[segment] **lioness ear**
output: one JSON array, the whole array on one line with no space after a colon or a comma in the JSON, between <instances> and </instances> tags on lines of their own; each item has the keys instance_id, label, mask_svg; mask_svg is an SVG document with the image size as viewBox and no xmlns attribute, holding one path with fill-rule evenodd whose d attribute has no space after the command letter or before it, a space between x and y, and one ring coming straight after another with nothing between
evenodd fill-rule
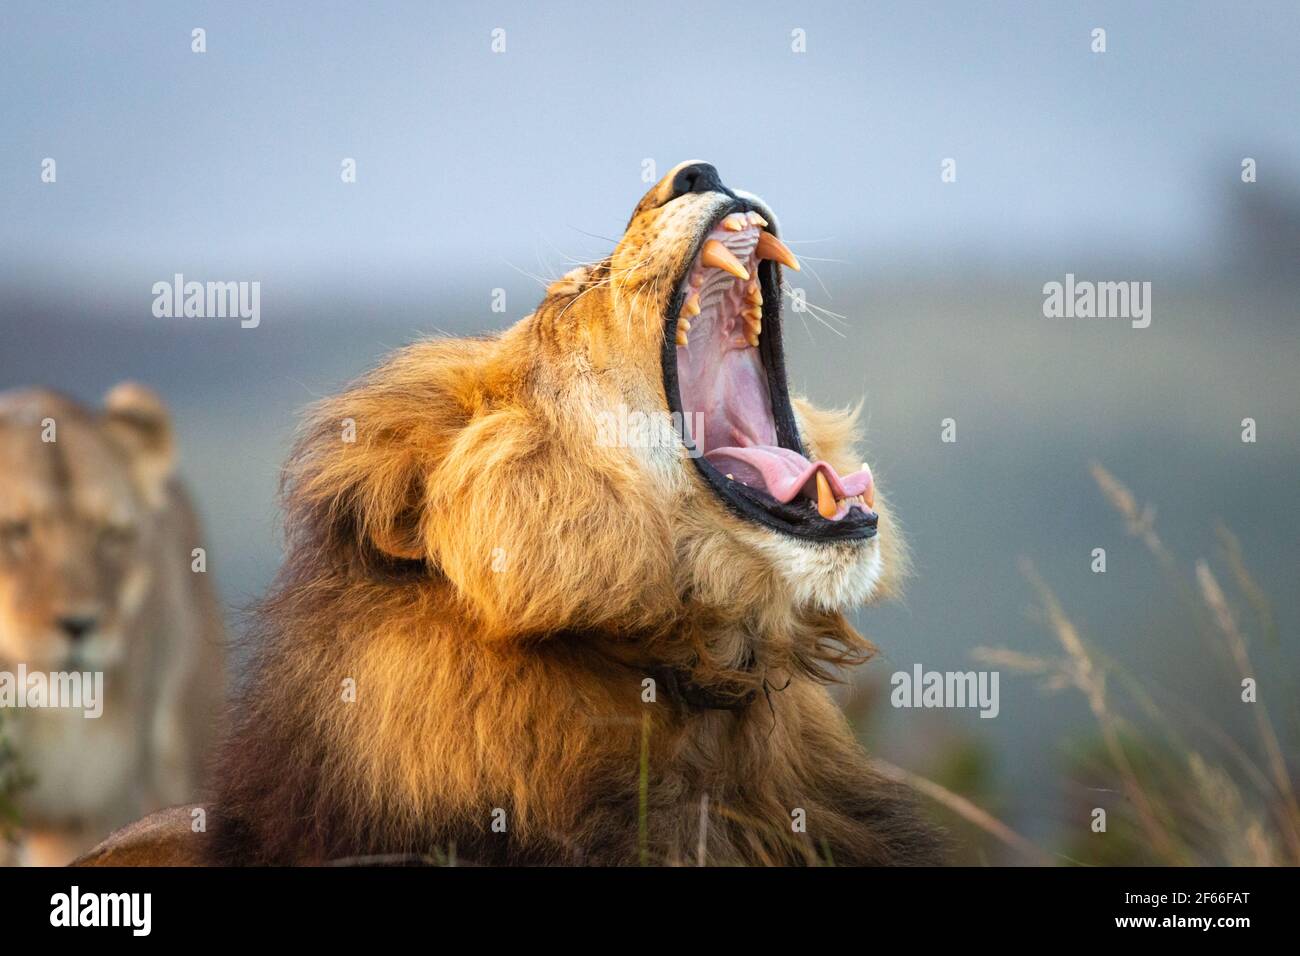
<instances>
[{"instance_id":1,"label":"lioness ear","mask_svg":"<svg viewBox=\"0 0 1300 956\"><path fill-rule=\"evenodd\" d=\"M122 382L105 395L106 421L109 430L128 454L135 477L147 500L153 507L160 507L166 500L167 486L175 470L175 452L170 417L160 397L149 388L134 382Z\"/></svg>"}]
</instances>

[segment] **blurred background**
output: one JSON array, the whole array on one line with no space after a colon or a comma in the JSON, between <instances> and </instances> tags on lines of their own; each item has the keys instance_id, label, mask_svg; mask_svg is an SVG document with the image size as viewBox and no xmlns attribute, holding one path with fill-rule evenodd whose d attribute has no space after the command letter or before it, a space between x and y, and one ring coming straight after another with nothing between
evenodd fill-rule
<instances>
[{"instance_id":1,"label":"blurred background","mask_svg":"<svg viewBox=\"0 0 1300 956\"><path fill-rule=\"evenodd\" d=\"M1300 583L1300 314L1299 8L1290 3L726 4L135 3L111 6L7 2L0 16L0 387L47 383L91 403L124 377L151 383L169 402L231 626L266 587L280 561L276 485L299 410L419 336L500 330L530 312L548 279L608 252L647 184L687 157L714 162L726 183L764 196L806 269L791 279L821 311L786 315L791 384L824 404L864 403L869 459L907 528L917 569L902 603L862 613L857 622L882 650L844 696L869 748L903 771L932 781L964 862L1233 862L1231 846L1255 848L1245 862L1274 862L1297 844L1287 791L1297 763ZM1000 712L892 709L887 698L892 671L986 669L976 648L1002 648ZM1126 319L1045 319L1043 285L1066 277L1152 283L1151 327L1135 330ZM153 283L185 278L261 282L261 323L153 317ZM1194 569L1199 558L1224 593L1271 722L1284 774L1242 692L1230 641ZM1054 615L1049 590L1109 680L1100 717ZM1098 487L1096 461L1155 513L1123 515L1123 496ZM989 811L1045 855L990 832L954 796ZM1112 811L1111 840L1090 833L1092 807ZM1183 856L1151 839L1151 813ZM1205 801L1188 810L1189 780L1204 784ZM1092 573L1093 548L1106 548L1107 573ZM57 160L57 183L41 182L44 158ZM192 29L206 30L206 53L191 52ZM341 181L343 159L356 159L356 183ZM940 441L944 418L956 420L956 442ZM1246 417L1257 421L1257 442L1241 441ZM1244 159L1254 159L1258 181L1242 182ZM1216 823L1264 834L1211 834ZM493 312L493 289L505 289L506 312ZM955 159L956 181L942 181L943 160Z\"/></svg>"}]
</instances>

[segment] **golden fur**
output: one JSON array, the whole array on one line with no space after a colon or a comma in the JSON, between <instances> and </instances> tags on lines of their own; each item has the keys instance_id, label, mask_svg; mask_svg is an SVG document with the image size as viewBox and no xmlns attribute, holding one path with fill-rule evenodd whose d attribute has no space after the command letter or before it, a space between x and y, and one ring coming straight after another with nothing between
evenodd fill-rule
<instances>
[{"instance_id":1,"label":"golden fur","mask_svg":"<svg viewBox=\"0 0 1300 956\"><path fill-rule=\"evenodd\" d=\"M871 648L841 617L850 606L889 592L902 565L899 538L885 507L875 539L821 543L792 538L741 519L722 506L677 447L608 447L595 440L597 417L611 408L666 409L661 360L672 276L680 275L701 226L725 198L713 192L669 198L673 172L645 197L610 259L557 280L536 312L500 335L414 344L348 390L313 407L291 458L285 481L287 563L258 616L255 663L231 713L236 727L222 757L211 858L226 863L300 863L399 854L487 863L636 862L785 863L797 862L908 863L935 859L935 842L903 791L874 774L824 685L839 666L866 660ZM854 415L795 404L809 454L853 470Z\"/></svg>"},{"instance_id":2,"label":"golden fur","mask_svg":"<svg viewBox=\"0 0 1300 956\"><path fill-rule=\"evenodd\" d=\"M224 690L221 613L206 575L191 572L191 550L204 544L186 494L175 477L170 422L160 400L141 386L123 383L107 395L104 412L92 411L63 396L37 389L0 393L0 669L12 674L21 662L31 672L103 672L103 716L89 719L76 709L14 709L5 723L34 785L17 795L23 840L21 857L32 863L66 863L109 830L148 810L195 797L214 736L214 724ZM70 637L65 621L93 622L81 638Z\"/></svg>"}]
</instances>

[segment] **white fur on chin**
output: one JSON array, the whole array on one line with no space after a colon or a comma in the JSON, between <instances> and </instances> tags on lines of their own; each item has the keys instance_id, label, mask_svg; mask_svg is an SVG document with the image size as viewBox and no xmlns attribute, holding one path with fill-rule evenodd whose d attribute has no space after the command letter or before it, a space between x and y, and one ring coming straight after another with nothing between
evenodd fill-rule
<instances>
[{"instance_id":1,"label":"white fur on chin","mask_svg":"<svg viewBox=\"0 0 1300 956\"><path fill-rule=\"evenodd\" d=\"M782 576L791 590L796 606L827 612L845 612L866 603L875 597L884 570L881 549L877 539L836 542L808 542L772 531L755 532L752 543L763 553Z\"/></svg>"}]
</instances>

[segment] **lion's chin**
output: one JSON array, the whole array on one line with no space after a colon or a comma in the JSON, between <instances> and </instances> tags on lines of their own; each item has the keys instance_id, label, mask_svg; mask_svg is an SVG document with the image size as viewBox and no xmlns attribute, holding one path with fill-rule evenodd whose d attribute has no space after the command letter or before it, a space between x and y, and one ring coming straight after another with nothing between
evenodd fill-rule
<instances>
[{"instance_id":1,"label":"lion's chin","mask_svg":"<svg viewBox=\"0 0 1300 956\"><path fill-rule=\"evenodd\" d=\"M751 544L758 549L786 583L796 608L824 612L846 612L876 599L880 594L885 576L885 561L878 538L837 542L807 542L785 535L765 531L755 534Z\"/></svg>"}]
</instances>

